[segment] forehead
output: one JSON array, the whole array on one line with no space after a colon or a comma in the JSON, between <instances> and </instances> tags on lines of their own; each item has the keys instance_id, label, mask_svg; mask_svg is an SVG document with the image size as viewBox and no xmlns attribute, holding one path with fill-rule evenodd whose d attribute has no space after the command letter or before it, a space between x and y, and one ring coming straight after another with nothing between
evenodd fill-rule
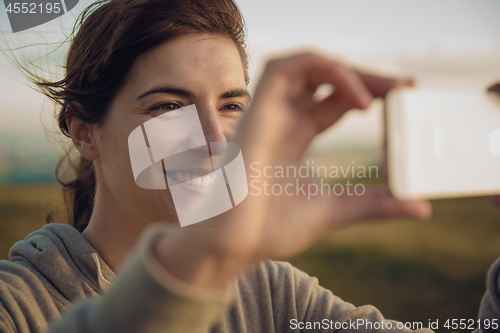
<instances>
[{"instance_id":1,"label":"forehead","mask_svg":"<svg viewBox=\"0 0 500 333\"><path fill-rule=\"evenodd\" d=\"M240 86L245 87L245 78L243 66L239 52L234 42L227 38L210 34L197 34L179 37L162 44L154 49L138 57L133 66L131 72L133 85L138 89L146 90L160 84L170 83L180 86L188 86L192 89L211 87L223 89L230 87Z\"/></svg>"}]
</instances>

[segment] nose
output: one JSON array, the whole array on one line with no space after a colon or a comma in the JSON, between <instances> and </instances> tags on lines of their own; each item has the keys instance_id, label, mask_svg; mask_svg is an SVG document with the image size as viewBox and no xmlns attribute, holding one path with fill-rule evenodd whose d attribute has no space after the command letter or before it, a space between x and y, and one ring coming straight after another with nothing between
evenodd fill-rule
<instances>
[{"instance_id":1,"label":"nose","mask_svg":"<svg viewBox=\"0 0 500 333\"><path fill-rule=\"evenodd\" d=\"M221 125L216 108L209 105L196 105L198 112L199 117L204 135L207 142L226 142L227 140L226 136Z\"/></svg>"}]
</instances>

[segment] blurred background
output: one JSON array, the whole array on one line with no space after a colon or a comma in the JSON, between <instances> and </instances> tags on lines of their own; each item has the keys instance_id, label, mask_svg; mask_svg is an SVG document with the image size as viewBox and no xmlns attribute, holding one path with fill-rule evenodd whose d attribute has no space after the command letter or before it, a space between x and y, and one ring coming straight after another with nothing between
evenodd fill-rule
<instances>
[{"instance_id":1,"label":"blurred background","mask_svg":"<svg viewBox=\"0 0 500 333\"><path fill-rule=\"evenodd\" d=\"M248 49L250 54L251 90L255 86L266 60L294 49L315 48L327 53L332 57L366 70L393 76L413 76L421 86L481 90L500 78L500 0L311 0L307 1L277 0L237 0L248 26ZM356 305L373 304L388 318L404 321L440 321L440 332L450 331L442 327L446 319L475 319L485 287L486 273L490 265L500 254L500 212L492 208L487 197L433 200L434 216L428 221L386 221L333 232L303 254L291 260L293 264L319 279L321 284L342 298ZM25 32L11 34L3 6L0 10L0 30L2 34L2 49L29 46L0 56L0 258L5 259L12 244L44 225L46 213L53 212L60 223L65 223L65 213L59 188L53 176L61 138L54 134L53 106L34 91L7 58L13 54L23 61L32 61L55 76L59 74L67 45L56 48L69 32L75 17L90 1L81 1L75 9L61 18ZM353 111L315 140L307 157L318 165L381 165L383 140L382 101L375 101L368 111ZM383 184L384 178L365 179L366 184Z\"/></svg>"}]
</instances>

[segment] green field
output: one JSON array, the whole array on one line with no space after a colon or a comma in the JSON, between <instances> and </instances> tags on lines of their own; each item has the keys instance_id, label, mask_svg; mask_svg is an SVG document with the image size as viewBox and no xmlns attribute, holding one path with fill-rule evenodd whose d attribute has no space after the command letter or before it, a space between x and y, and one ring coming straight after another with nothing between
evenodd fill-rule
<instances>
[{"instance_id":1,"label":"green field","mask_svg":"<svg viewBox=\"0 0 500 333\"><path fill-rule=\"evenodd\" d=\"M378 307L386 317L403 321L420 321L425 323L439 319L441 327L446 319L476 319L481 297L484 292L487 269L500 253L500 211L491 206L488 198L474 198L433 201L434 217L428 221L396 221L358 226L330 233L308 251L291 260L293 264L310 274L319 278L321 284L342 298L356 305L372 304ZM7 258L8 251L12 244L44 225L44 210L54 212L59 222L64 220L64 212L58 186L53 184L29 185L5 185L0 185L0 258ZM445 328L439 332L448 332Z\"/></svg>"}]
</instances>

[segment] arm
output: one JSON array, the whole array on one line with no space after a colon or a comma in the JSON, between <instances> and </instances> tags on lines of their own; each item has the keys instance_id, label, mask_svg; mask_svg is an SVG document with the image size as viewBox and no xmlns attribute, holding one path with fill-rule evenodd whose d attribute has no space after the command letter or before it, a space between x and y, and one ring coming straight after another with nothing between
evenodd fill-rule
<instances>
[{"instance_id":1,"label":"arm","mask_svg":"<svg viewBox=\"0 0 500 333\"><path fill-rule=\"evenodd\" d=\"M300 318L304 322L320 322L328 327L329 331L344 332L350 332L354 331L359 332L412 332L412 330L405 327L403 323L392 320L386 319L378 309L371 305L366 305L358 307L344 301L338 297L333 295L331 291L319 286L317 279L308 276L304 278L305 273L301 272L297 274L297 278L302 280L301 284L306 285L307 289L301 286L297 291L297 301L303 303L307 302L307 308L302 312L303 316ZM421 333L428 332L432 332L429 328L424 328L427 323L422 323L422 327L418 327L415 331Z\"/></svg>"},{"instance_id":2,"label":"arm","mask_svg":"<svg viewBox=\"0 0 500 333\"><path fill-rule=\"evenodd\" d=\"M316 332L346 332L350 331L363 332L404 332L408 333L413 331L404 327L404 324L384 318L378 309L370 305L356 307L336 296L330 291L320 286L317 278L313 277L285 262L266 261L259 272L255 272L246 277L247 280L260 281L265 280L269 281L269 293L272 297L272 310L276 332L295 332L299 331ZM422 327L411 327L420 333L431 333L431 330L422 328L428 323L422 323Z\"/></svg>"},{"instance_id":3,"label":"arm","mask_svg":"<svg viewBox=\"0 0 500 333\"><path fill-rule=\"evenodd\" d=\"M162 332L205 332L231 303L234 292L234 284L222 290L198 290L173 277L160 266L153 253L153 247L159 237L169 238L170 228L163 226L155 226L149 228L140 240L137 251L125 268L114 285L101 299L86 301L76 305L58 322L50 329L50 333L67 332L95 333L100 332L142 332L147 333Z\"/></svg>"}]
</instances>

